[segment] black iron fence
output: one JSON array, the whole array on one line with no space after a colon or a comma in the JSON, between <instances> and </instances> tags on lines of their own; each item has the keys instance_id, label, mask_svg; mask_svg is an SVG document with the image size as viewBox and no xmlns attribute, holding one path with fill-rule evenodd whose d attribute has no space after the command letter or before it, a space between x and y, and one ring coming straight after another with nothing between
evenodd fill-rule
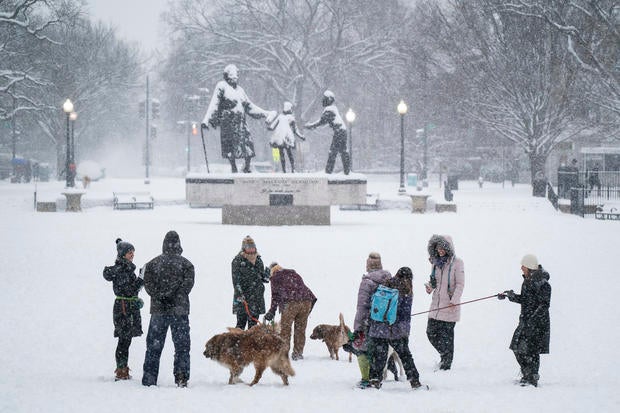
<instances>
[{"instance_id":1,"label":"black iron fence","mask_svg":"<svg viewBox=\"0 0 620 413\"><path fill-rule=\"evenodd\" d=\"M564 176L570 180L566 181L558 182L558 195L562 198L566 198L570 199L571 213L582 216L589 215L594 215L597 211L605 208L605 204L620 202L620 172L610 171L601 172L596 170L591 171L581 172Z\"/></svg>"}]
</instances>

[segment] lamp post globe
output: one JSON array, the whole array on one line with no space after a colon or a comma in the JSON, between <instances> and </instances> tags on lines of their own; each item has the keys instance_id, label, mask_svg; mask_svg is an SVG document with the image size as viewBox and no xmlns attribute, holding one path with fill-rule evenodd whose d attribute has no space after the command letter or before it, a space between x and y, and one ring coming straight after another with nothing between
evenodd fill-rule
<instances>
[{"instance_id":1,"label":"lamp post globe","mask_svg":"<svg viewBox=\"0 0 620 413\"><path fill-rule=\"evenodd\" d=\"M398 192L401 196L402 195L406 194L405 182L404 161L404 117L407 112L408 108L404 100L401 100L397 107L397 110L400 115L401 121L401 137L400 160L400 184Z\"/></svg>"},{"instance_id":2,"label":"lamp post globe","mask_svg":"<svg viewBox=\"0 0 620 413\"><path fill-rule=\"evenodd\" d=\"M349 108L345 115L345 117L349 125L349 159L351 170L353 170L353 161L352 140L352 133L353 123L356 119L356 115L352 108Z\"/></svg>"},{"instance_id":3,"label":"lamp post globe","mask_svg":"<svg viewBox=\"0 0 620 413\"><path fill-rule=\"evenodd\" d=\"M74 177L72 169L71 151L70 130L70 116L73 111L74 106L70 99L66 99L62 107L64 112L66 113L66 152L65 169L66 187L69 188L74 187Z\"/></svg>"}]
</instances>

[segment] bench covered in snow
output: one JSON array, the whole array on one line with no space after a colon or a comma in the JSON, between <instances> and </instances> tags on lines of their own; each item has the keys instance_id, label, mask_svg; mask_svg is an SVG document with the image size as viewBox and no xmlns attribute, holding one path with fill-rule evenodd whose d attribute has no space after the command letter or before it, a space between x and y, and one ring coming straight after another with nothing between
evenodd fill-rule
<instances>
[{"instance_id":1,"label":"bench covered in snow","mask_svg":"<svg viewBox=\"0 0 620 413\"><path fill-rule=\"evenodd\" d=\"M154 200L152 196L149 192L113 192L113 203L114 209L135 209L139 208L154 209Z\"/></svg>"}]
</instances>

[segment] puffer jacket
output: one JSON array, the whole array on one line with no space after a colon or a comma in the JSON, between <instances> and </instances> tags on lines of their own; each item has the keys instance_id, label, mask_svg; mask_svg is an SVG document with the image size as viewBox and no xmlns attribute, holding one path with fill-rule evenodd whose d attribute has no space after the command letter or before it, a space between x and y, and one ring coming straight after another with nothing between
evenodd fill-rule
<instances>
[{"instance_id":1,"label":"puffer jacket","mask_svg":"<svg viewBox=\"0 0 620 413\"><path fill-rule=\"evenodd\" d=\"M137 277L134 272L136 268L135 264L121 257L116 259L114 266L105 266L103 273L104 279L112 282L114 293L116 296L113 307L114 337L136 337L143 335L140 310L141 305L137 299L139 291L143 285L143 280Z\"/></svg>"},{"instance_id":2,"label":"puffer jacket","mask_svg":"<svg viewBox=\"0 0 620 413\"><path fill-rule=\"evenodd\" d=\"M519 353L538 354L545 354L549 353L550 334L550 318L549 311L551 295L551 287L548 281L550 277L548 273L539 265L538 270L533 271L530 278L525 278L522 284L521 294L516 294L508 297L510 301L521 304L521 311L519 319L519 323L515 331L509 348L514 351Z\"/></svg>"},{"instance_id":3,"label":"puffer jacket","mask_svg":"<svg viewBox=\"0 0 620 413\"><path fill-rule=\"evenodd\" d=\"M390 272L380 269L382 270L375 270L363 275L358 291L357 308L354 323L354 331L360 331L365 333L368 331L370 315L371 299L372 295L379 285L387 281L391 276Z\"/></svg>"},{"instance_id":4,"label":"puffer jacket","mask_svg":"<svg viewBox=\"0 0 620 413\"><path fill-rule=\"evenodd\" d=\"M233 306L232 310L233 314L246 311L243 303L240 297L244 297L248 305L248 308L251 314L258 315L265 313L265 305L264 294L265 288L264 283L268 283L270 279L266 277L264 265L261 256L258 255L253 265L244 255L242 251L236 255L231 264L232 280L234 292L233 295Z\"/></svg>"},{"instance_id":5,"label":"puffer jacket","mask_svg":"<svg viewBox=\"0 0 620 413\"><path fill-rule=\"evenodd\" d=\"M429 318L449 322L456 322L460 320L460 306L448 307L452 304L459 304L464 288L464 265L463 260L455 256L454 249L451 237L447 236L434 235L429 242L428 249L430 260L433 265L431 277L431 285L435 281L430 308ZM438 265L440 259L436 251L437 243L441 243L446 251L447 261L441 266ZM440 309L444 307L449 308Z\"/></svg>"},{"instance_id":6,"label":"puffer jacket","mask_svg":"<svg viewBox=\"0 0 620 413\"><path fill-rule=\"evenodd\" d=\"M151 297L150 314L183 316L190 314L189 294L193 288L195 275L194 266L189 260L180 255L183 251L178 234L174 231L169 231L165 236L162 247L162 254L149 261L145 266L144 276L145 290Z\"/></svg>"}]
</instances>

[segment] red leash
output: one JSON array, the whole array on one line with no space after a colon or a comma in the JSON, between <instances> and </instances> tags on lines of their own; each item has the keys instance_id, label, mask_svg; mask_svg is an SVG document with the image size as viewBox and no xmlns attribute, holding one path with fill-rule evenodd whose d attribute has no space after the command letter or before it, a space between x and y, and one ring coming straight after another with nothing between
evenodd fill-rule
<instances>
[{"instance_id":1,"label":"red leash","mask_svg":"<svg viewBox=\"0 0 620 413\"><path fill-rule=\"evenodd\" d=\"M258 324L261 324L261 322L250 313L249 308L247 301L244 300L243 302L245 309L245 310L247 314L250 318L251 319Z\"/></svg>"},{"instance_id":2,"label":"red leash","mask_svg":"<svg viewBox=\"0 0 620 413\"><path fill-rule=\"evenodd\" d=\"M420 312L412 314L412 316L414 316L429 313L429 312L441 310L453 307L454 306L458 306L474 302L498 297L499 294L495 294L489 296L476 299L452 305L434 309L428 310L429 311Z\"/></svg>"}]
</instances>

